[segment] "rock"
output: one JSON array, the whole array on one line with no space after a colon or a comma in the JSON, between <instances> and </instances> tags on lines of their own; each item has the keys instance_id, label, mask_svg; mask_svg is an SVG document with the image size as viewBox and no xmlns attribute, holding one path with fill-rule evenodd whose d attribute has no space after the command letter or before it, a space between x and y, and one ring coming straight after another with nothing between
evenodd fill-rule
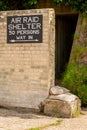
<instances>
[{"instance_id":1,"label":"rock","mask_svg":"<svg viewBox=\"0 0 87 130\"><path fill-rule=\"evenodd\" d=\"M53 95L58 95L63 94L69 92L69 90L63 87L57 86L53 86L55 87L51 87L50 90L50 94Z\"/></svg>"},{"instance_id":2,"label":"rock","mask_svg":"<svg viewBox=\"0 0 87 130\"><path fill-rule=\"evenodd\" d=\"M44 111L44 102L42 102L38 105L39 109L39 112L43 113Z\"/></svg>"},{"instance_id":3,"label":"rock","mask_svg":"<svg viewBox=\"0 0 87 130\"><path fill-rule=\"evenodd\" d=\"M59 100L67 102L71 102L77 99L78 97L76 95L69 93L65 93L67 94L55 95L51 95L50 94L49 99Z\"/></svg>"},{"instance_id":4,"label":"rock","mask_svg":"<svg viewBox=\"0 0 87 130\"><path fill-rule=\"evenodd\" d=\"M45 100L44 105L44 114L51 116L53 116L67 118L76 117L79 113L80 115L81 107L81 103L80 99L76 96L70 93L66 94L64 94L56 96L51 96L47 99Z\"/></svg>"}]
</instances>

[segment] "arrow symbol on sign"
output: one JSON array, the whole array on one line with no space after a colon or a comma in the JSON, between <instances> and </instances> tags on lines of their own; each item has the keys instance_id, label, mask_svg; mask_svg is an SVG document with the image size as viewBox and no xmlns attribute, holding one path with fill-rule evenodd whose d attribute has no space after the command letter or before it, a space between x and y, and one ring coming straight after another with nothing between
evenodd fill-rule
<instances>
[{"instance_id":1,"label":"arrow symbol on sign","mask_svg":"<svg viewBox=\"0 0 87 130\"><path fill-rule=\"evenodd\" d=\"M16 40L12 39L14 40L10 40L10 42L24 42L35 41L40 41L38 39L26 40Z\"/></svg>"},{"instance_id":2,"label":"arrow symbol on sign","mask_svg":"<svg viewBox=\"0 0 87 130\"><path fill-rule=\"evenodd\" d=\"M10 42L15 42L14 38L13 40L10 40Z\"/></svg>"}]
</instances>

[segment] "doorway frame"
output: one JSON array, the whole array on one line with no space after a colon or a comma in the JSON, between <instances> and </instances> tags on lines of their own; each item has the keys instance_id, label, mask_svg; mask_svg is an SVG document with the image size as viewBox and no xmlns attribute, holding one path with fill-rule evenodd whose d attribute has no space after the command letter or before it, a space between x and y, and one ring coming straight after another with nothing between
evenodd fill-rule
<instances>
[{"instance_id":1,"label":"doorway frame","mask_svg":"<svg viewBox=\"0 0 87 130\"><path fill-rule=\"evenodd\" d=\"M55 15L55 49L56 49L56 19L58 16L70 16L71 15L71 18L73 16L77 17L77 20L76 20L76 27L75 27L74 35L76 31L76 28L77 28L78 18L79 17L79 13L78 12L74 12L74 13L60 13ZM55 85L56 85L56 80L58 79L56 78L56 52L55 52ZM70 60L70 56L72 51L72 47L74 42L74 37L72 42L72 45L71 45L70 55L69 55L69 60ZM59 79L59 85L60 85L60 80L61 80L61 78ZM70 62L68 61L68 63ZM56 50L55 50L56 51Z\"/></svg>"}]
</instances>

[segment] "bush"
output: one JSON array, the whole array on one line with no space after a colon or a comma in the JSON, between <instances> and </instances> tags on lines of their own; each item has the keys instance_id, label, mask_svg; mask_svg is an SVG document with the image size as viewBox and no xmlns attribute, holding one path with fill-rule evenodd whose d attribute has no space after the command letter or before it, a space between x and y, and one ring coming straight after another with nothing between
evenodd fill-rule
<instances>
[{"instance_id":1,"label":"bush","mask_svg":"<svg viewBox=\"0 0 87 130\"><path fill-rule=\"evenodd\" d=\"M62 82L62 86L68 88L72 93L76 95L81 99L82 103L83 106L87 106L87 66L85 65L73 62L74 63L70 63L67 67L67 68L63 76Z\"/></svg>"}]
</instances>

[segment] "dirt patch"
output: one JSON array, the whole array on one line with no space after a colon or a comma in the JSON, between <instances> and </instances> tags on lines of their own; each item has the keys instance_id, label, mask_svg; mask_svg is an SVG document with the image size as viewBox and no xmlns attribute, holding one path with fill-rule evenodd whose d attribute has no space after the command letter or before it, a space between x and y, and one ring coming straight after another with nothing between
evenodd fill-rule
<instances>
[{"instance_id":1,"label":"dirt patch","mask_svg":"<svg viewBox=\"0 0 87 130\"><path fill-rule=\"evenodd\" d=\"M16 110L1 108L0 111L0 130L29 130L30 128L34 128L43 126L54 123L59 119L60 121L60 118L51 117L47 116L32 112L15 111ZM84 110L81 115L77 118L69 118L71 119L66 118L62 118L63 121L62 121L60 125L56 126L49 126L49 127L42 130L46 130L70 130L68 129L73 130L87 130L87 110Z\"/></svg>"}]
</instances>

